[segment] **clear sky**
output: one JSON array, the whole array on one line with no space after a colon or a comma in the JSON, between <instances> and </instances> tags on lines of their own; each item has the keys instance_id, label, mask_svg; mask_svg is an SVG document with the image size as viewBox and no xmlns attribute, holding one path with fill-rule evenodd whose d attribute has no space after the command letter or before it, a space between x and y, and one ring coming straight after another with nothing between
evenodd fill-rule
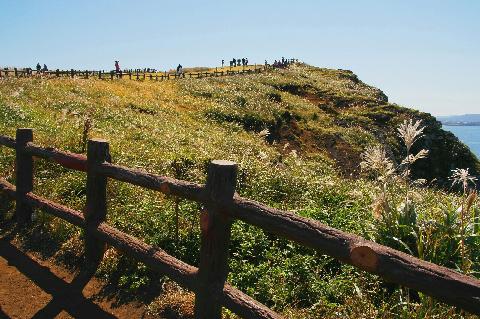
<instances>
[{"instance_id":1,"label":"clear sky","mask_svg":"<svg viewBox=\"0 0 480 319\"><path fill-rule=\"evenodd\" d=\"M38 62L47 64L48 68L113 69L113 60L119 60L122 68L149 67L168 70L180 63L184 66L216 66L223 57L227 61L234 57L248 57L250 62L257 63L281 57L296 57L309 64L324 67L350 69L365 82L380 88L389 96L390 101L437 115L471 113L480 113L480 0L434 1L385 0L341 1L300 0L290 1L237 1L83 0L0 0L0 66L33 66Z\"/></svg>"}]
</instances>

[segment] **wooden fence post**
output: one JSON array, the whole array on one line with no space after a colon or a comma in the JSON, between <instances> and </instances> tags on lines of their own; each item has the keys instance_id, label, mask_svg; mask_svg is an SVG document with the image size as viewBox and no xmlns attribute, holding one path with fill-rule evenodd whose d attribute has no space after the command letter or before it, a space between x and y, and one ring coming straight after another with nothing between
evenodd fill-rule
<instances>
[{"instance_id":1,"label":"wooden fence post","mask_svg":"<svg viewBox=\"0 0 480 319\"><path fill-rule=\"evenodd\" d=\"M205 188L208 198L215 201L215 205L206 207L206 211L202 212L200 217L201 231L201 242L199 268L197 276L197 289L195 297L195 319L221 319L222 299L224 286L228 273L228 251L230 239L232 219L228 216L227 212L223 209L223 205L231 201L235 192L237 172L237 166L234 162L215 160L210 163L208 170L208 175Z\"/></svg>"},{"instance_id":2,"label":"wooden fence post","mask_svg":"<svg viewBox=\"0 0 480 319\"><path fill-rule=\"evenodd\" d=\"M16 209L16 218L19 225L23 225L31 221L32 217L33 209L22 201L25 194L33 190L33 156L24 153L24 148L28 143L33 141L33 130L30 128L20 128L16 130Z\"/></svg>"},{"instance_id":3,"label":"wooden fence post","mask_svg":"<svg viewBox=\"0 0 480 319\"><path fill-rule=\"evenodd\" d=\"M96 173L95 169L98 164L105 162L110 162L109 145L107 141L100 139L89 139L87 149L87 180L86 197L85 220L86 227L85 232L85 254L87 262L87 267L91 270L96 269L103 256L105 249L105 243L95 238L90 234L89 229L96 229L101 222L105 221L107 209L106 193L107 179L106 177Z\"/></svg>"},{"instance_id":4,"label":"wooden fence post","mask_svg":"<svg viewBox=\"0 0 480 319\"><path fill-rule=\"evenodd\" d=\"M14 73L15 77L18 77L18 71L16 67L14 69Z\"/></svg>"},{"instance_id":5,"label":"wooden fence post","mask_svg":"<svg viewBox=\"0 0 480 319\"><path fill-rule=\"evenodd\" d=\"M75 78L74 77L75 72L74 69L71 69L71 78Z\"/></svg>"}]
</instances>

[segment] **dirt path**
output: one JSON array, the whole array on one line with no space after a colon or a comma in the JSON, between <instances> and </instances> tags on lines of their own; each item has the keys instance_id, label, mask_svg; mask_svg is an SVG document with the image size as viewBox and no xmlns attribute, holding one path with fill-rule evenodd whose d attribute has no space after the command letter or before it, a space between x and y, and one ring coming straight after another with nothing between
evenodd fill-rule
<instances>
[{"instance_id":1,"label":"dirt path","mask_svg":"<svg viewBox=\"0 0 480 319\"><path fill-rule=\"evenodd\" d=\"M70 283L74 280L75 275L63 268L38 259L31 255L23 252L6 239L0 237L0 319L7 318L111 318L147 318L145 306L137 303L131 303L116 305L114 300L108 300L99 296L104 284L95 278L89 281L82 293L74 289Z\"/></svg>"}]
</instances>

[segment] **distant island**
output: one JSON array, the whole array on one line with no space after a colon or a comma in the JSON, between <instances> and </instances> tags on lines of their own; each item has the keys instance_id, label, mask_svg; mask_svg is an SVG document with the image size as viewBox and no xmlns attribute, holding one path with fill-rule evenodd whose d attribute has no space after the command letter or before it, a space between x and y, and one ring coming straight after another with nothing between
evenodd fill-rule
<instances>
[{"instance_id":1,"label":"distant island","mask_svg":"<svg viewBox=\"0 0 480 319\"><path fill-rule=\"evenodd\" d=\"M480 126L480 114L465 114L463 115L439 116L435 117L444 125L451 126Z\"/></svg>"}]
</instances>

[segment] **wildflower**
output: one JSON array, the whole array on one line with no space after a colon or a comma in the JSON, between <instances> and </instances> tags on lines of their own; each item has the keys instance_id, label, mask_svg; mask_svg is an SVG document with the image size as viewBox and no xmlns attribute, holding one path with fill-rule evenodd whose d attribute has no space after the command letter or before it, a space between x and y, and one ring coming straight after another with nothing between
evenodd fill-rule
<instances>
[{"instance_id":1,"label":"wildflower","mask_svg":"<svg viewBox=\"0 0 480 319\"><path fill-rule=\"evenodd\" d=\"M374 173L381 177L385 178L390 176L394 174L395 170L393 162L387 157L385 148L377 145L377 146L369 146L361 156L363 161L360 164L362 170L369 171Z\"/></svg>"},{"instance_id":2,"label":"wildflower","mask_svg":"<svg viewBox=\"0 0 480 319\"><path fill-rule=\"evenodd\" d=\"M452 181L452 186L459 184L463 186L463 190L466 191L469 183L471 183L475 185L475 183L477 180L477 178L473 176L469 175L469 169L461 169L457 168L452 170L452 174L449 179L453 180Z\"/></svg>"},{"instance_id":3,"label":"wildflower","mask_svg":"<svg viewBox=\"0 0 480 319\"><path fill-rule=\"evenodd\" d=\"M410 165L417 161L417 160L425 158L428 156L429 152L428 150L422 149L416 155L410 154L402 161L402 164L410 164Z\"/></svg>"},{"instance_id":4,"label":"wildflower","mask_svg":"<svg viewBox=\"0 0 480 319\"><path fill-rule=\"evenodd\" d=\"M259 155L260 159L264 160L268 158L268 156L265 152L261 151L260 150Z\"/></svg>"},{"instance_id":5,"label":"wildflower","mask_svg":"<svg viewBox=\"0 0 480 319\"><path fill-rule=\"evenodd\" d=\"M417 140L423 136L423 132L425 128L424 126L420 127L420 126L422 122L420 119L414 122L411 118L410 120L406 120L399 126L398 131L400 137L401 137L405 144L407 148L407 152L409 151L411 147Z\"/></svg>"},{"instance_id":6,"label":"wildflower","mask_svg":"<svg viewBox=\"0 0 480 319\"><path fill-rule=\"evenodd\" d=\"M261 137L267 137L271 134L270 133L268 129L265 129L261 131L257 134Z\"/></svg>"}]
</instances>

